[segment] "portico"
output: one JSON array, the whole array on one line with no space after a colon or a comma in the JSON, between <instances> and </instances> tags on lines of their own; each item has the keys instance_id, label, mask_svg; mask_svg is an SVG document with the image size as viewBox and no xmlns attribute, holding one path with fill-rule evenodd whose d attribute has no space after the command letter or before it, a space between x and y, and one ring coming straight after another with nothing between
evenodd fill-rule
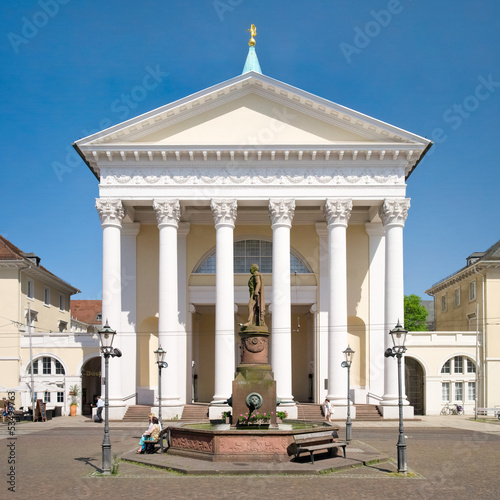
<instances>
[{"instance_id":1,"label":"portico","mask_svg":"<svg viewBox=\"0 0 500 500\"><path fill-rule=\"evenodd\" d=\"M112 377L124 382L113 390L109 408L119 417L130 403L157 405L157 371L152 359L159 342L167 352L168 368L162 371L162 403L164 416L180 415L182 405L194 399L219 402L231 396L231 385L238 357L237 323L244 323L248 315L248 272L253 259L257 260L266 285L266 299L271 337L271 361L279 398L294 411L294 400L320 402L328 395L341 415L346 406L346 372L340 367L348 344L361 355L352 366L351 381L356 403L377 403L397 410L395 366L383 358L387 333L403 315L403 229L409 206L405 181L430 146L430 141L253 71L249 72L76 142L75 147L99 181L98 209L103 230L103 317L119 333L115 339L124 356L114 361Z\"/></svg>"}]
</instances>

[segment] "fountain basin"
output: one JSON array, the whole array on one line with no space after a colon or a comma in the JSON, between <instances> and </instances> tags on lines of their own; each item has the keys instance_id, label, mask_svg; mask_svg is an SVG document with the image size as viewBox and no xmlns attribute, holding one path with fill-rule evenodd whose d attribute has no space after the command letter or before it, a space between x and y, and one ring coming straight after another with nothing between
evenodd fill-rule
<instances>
[{"instance_id":1,"label":"fountain basin","mask_svg":"<svg viewBox=\"0 0 500 500\"><path fill-rule=\"evenodd\" d=\"M294 436L307 433L322 432L326 430L337 430L339 428L323 422L311 422L291 421L287 420L285 424L280 424L278 428L259 429L235 428L230 428L229 424L184 424L178 427L170 427L170 446L168 450L168 454L188 457L211 461L246 462L289 462L294 456L291 451L294 440Z\"/></svg>"}]
</instances>

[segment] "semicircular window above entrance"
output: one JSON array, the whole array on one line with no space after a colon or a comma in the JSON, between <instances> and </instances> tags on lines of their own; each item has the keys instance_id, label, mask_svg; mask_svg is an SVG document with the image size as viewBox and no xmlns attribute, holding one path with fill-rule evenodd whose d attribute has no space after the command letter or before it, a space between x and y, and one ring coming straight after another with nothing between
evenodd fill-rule
<instances>
[{"instance_id":1,"label":"semicircular window above entrance","mask_svg":"<svg viewBox=\"0 0 500 500\"><path fill-rule=\"evenodd\" d=\"M254 239L235 241L234 246L234 273L248 273L252 264L258 264L260 272L265 273L272 273L272 242ZM214 249L197 267L194 272L196 274L215 274L216 260L216 254ZM292 251L290 254L290 273L305 274L312 273L312 271L306 263Z\"/></svg>"}]
</instances>

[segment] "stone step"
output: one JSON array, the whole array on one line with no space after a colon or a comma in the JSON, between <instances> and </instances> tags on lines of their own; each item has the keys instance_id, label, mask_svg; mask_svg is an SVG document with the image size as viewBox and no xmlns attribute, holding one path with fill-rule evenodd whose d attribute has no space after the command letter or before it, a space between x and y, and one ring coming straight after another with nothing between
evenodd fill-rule
<instances>
[{"instance_id":1,"label":"stone step","mask_svg":"<svg viewBox=\"0 0 500 500\"><path fill-rule=\"evenodd\" d=\"M132 405L128 407L126 412L122 420L125 422L147 422L148 420L149 413L151 413L151 406L143 405Z\"/></svg>"},{"instance_id":2,"label":"stone step","mask_svg":"<svg viewBox=\"0 0 500 500\"><path fill-rule=\"evenodd\" d=\"M187 404L184 405L181 419L183 421L201 421L208 420L208 416L209 404Z\"/></svg>"}]
</instances>

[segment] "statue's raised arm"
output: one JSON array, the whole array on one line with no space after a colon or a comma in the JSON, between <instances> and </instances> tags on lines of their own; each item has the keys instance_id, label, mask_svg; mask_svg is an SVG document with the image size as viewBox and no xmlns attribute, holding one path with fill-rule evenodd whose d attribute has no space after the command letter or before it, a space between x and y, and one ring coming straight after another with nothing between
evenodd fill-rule
<instances>
[{"instance_id":1,"label":"statue's raised arm","mask_svg":"<svg viewBox=\"0 0 500 500\"><path fill-rule=\"evenodd\" d=\"M265 326L265 299L263 279L257 264L253 264L250 269L251 275L248 284L250 297L248 306L249 308L249 315L248 322L243 326Z\"/></svg>"}]
</instances>

